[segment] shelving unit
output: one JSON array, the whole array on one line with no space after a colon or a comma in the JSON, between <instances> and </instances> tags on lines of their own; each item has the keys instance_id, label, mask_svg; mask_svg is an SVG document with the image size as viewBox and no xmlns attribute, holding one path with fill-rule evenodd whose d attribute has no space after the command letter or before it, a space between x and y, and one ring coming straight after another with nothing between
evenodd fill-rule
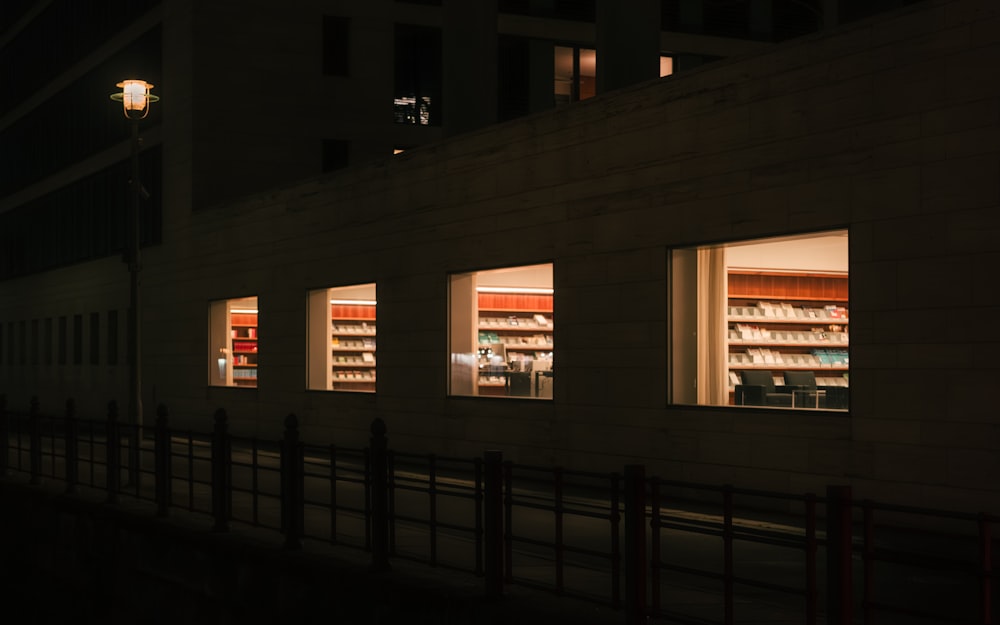
<instances>
[{"instance_id":1,"label":"shelving unit","mask_svg":"<svg viewBox=\"0 0 1000 625\"><path fill-rule=\"evenodd\" d=\"M341 390L365 392L374 392L376 380L376 306L364 304L331 304L331 335L329 388L333 390Z\"/></svg>"},{"instance_id":2,"label":"shelving unit","mask_svg":"<svg viewBox=\"0 0 1000 625\"><path fill-rule=\"evenodd\" d=\"M231 313L230 318L231 329L230 350L232 357L232 381L235 386L257 387L258 340L257 331L257 314L249 313Z\"/></svg>"},{"instance_id":3,"label":"shelving unit","mask_svg":"<svg viewBox=\"0 0 1000 625\"><path fill-rule=\"evenodd\" d=\"M479 395L502 395L551 397L552 365L554 322L552 294L497 293L478 293Z\"/></svg>"},{"instance_id":4,"label":"shelving unit","mask_svg":"<svg viewBox=\"0 0 1000 625\"><path fill-rule=\"evenodd\" d=\"M740 370L759 369L774 371L776 384L784 384L780 372L795 370L814 372L818 386L848 386L849 342L848 280L846 275L835 274L744 272L730 271L728 276L729 290L727 315L729 376L731 386L738 384Z\"/></svg>"}]
</instances>

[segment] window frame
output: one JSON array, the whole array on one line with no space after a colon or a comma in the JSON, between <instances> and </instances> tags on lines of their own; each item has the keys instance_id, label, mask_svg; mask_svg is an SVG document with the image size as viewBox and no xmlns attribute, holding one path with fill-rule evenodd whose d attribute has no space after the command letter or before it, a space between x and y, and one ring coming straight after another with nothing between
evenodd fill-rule
<instances>
[{"instance_id":1,"label":"window frame","mask_svg":"<svg viewBox=\"0 0 1000 625\"><path fill-rule=\"evenodd\" d=\"M523 399L549 401L554 400L555 313L554 263L550 261L452 273L448 275L447 364L447 396L452 397ZM500 325L500 315L506 315L507 325ZM490 296L497 293L494 303L490 303ZM492 315L483 316L483 311L493 311ZM482 284L481 277L486 277L487 284ZM501 297L506 298L510 303L502 303Z\"/></svg>"},{"instance_id":2,"label":"window frame","mask_svg":"<svg viewBox=\"0 0 1000 625\"><path fill-rule=\"evenodd\" d=\"M260 298L256 294L240 297L228 298L209 301L207 309L208 316L207 341L208 386L213 387L254 389L259 388L259 337L258 332L260 320L259 304ZM234 321L234 315L243 315L237 319L240 323ZM254 323L249 323L252 315Z\"/></svg>"},{"instance_id":3,"label":"window frame","mask_svg":"<svg viewBox=\"0 0 1000 625\"><path fill-rule=\"evenodd\" d=\"M764 236L669 248L668 253L668 307L667 400L669 406L690 407L781 409L845 412L850 411L850 360L849 321L850 295L849 228L843 227L779 236ZM767 396L750 395L743 371L772 371L773 390L766 381L753 381ZM796 261L781 260L782 253Z\"/></svg>"},{"instance_id":4,"label":"window frame","mask_svg":"<svg viewBox=\"0 0 1000 625\"><path fill-rule=\"evenodd\" d=\"M306 375L306 389L311 391L371 394L377 393L377 357L378 287L376 281L311 289L307 292ZM343 376L334 375L334 369ZM335 357L334 352L344 352Z\"/></svg>"}]
</instances>

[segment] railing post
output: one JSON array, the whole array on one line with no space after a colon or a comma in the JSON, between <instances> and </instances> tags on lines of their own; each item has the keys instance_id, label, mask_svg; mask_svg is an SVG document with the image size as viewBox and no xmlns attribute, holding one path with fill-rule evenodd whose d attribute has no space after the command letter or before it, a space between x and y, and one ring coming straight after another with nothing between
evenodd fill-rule
<instances>
[{"instance_id":1,"label":"railing post","mask_svg":"<svg viewBox=\"0 0 1000 625\"><path fill-rule=\"evenodd\" d=\"M497 450L487 450L484 456L484 510L483 514L484 540L485 591L488 598L497 599L503 595L504 568L503 547L503 475L502 471L503 463L502 452Z\"/></svg>"},{"instance_id":2,"label":"railing post","mask_svg":"<svg viewBox=\"0 0 1000 625\"><path fill-rule=\"evenodd\" d=\"M157 505L157 516L162 517L168 516L171 503L172 477L172 454L170 433L168 427L168 411L166 405L160 404L157 409L154 444L154 459L155 497Z\"/></svg>"},{"instance_id":3,"label":"railing post","mask_svg":"<svg viewBox=\"0 0 1000 625\"><path fill-rule=\"evenodd\" d=\"M475 571L476 575L484 576L485 572L483 559L485 530L484 527L484 516L483 512L484 500L483 458L478 457L474 459L474 471L475 491L474 495L475 507L474 521L475 527Z\"/></svg>"},{"instance_id":4,"label":"railing post","mask_svg":"<svg viewBox=\"0 0 1000 625\"><path fill-rule=\"evenodd\" d=\"M625 537L626 625L638 625L645 622L646 602L646 526L645 467L641 465L626 465L625 470Z\"/></svg>"},{"instance_id":5,"label":"railing post","mask_svg":"<svg viewBox=\"0 0 1000 625\"><path fill-rule=\"evenodd\" d=\"M118 408L116 400L111 400L108 405L108 411L106 425L106 475L107 503L118 503L120 475L120 444L117 421L118 417Z\"/></svg>"},{"instance_id":6,"label":"railing post","mask_svg":"<svg viewBox=\"0 0 1000 625\"><path fill-rule=\"evenodd\" d=\"M372 422L370 443L371 453L371 505L372 517L371 521L372 545L372 568L377 571L386 571L390 568L388 560L389 540L388 496L388 468L386 426L382 418L377 418Z\"/></svg>"},{"instance_id":7,"label":"railing post","mask_svg":"<svg viewBox=\"0 0 1000 625\"><path fill-rule=\"evenodd\" d=\"M66 492L70 494L75 493L78 482L79 460L78 447L79 427L75 412L75 402L69 398L66 402L65 417L65 430L64 435Z\"/></svg>"},{"instance_id":8,"label":"railing post","mask_svg":"<svg viewBox=\"0 0 1000 625\"><path fill-rule=\"evenodd\" d=\"M564 533L563 484L563 471L560 466L553 470L553 501L555 528L554 526L555 546L555 560L556 594L561 595L564 591Z\"/></svg>"},{"instance_id":9,"label":"railing post","mask_svg":"<svg viewBox=\"0 0 1000 625\"><path fill-rule=\"evenodd\" d=\"M980 553L981 563L981 621L983 625L992 625L992 574L992 534L991 519L983 513L979 520Z\"/></svg>"},{"instance_id":10,"label":"railing post","mask_svg":"<svg viewBox=\"0 0 1000 625\"><path fill-rule=\"evenodd\" d=\"M862 539L863 551L862 555L863 565L862 616L865 623L873 623L873 614L875 610L875 531L874 508L872 500L865 499L862 504L863 516L863 532Z\"/></svg>"},{"instance_id":11,"label":"railing post","mask_svg":"<svg viewBox=\"0 0 1000 625\"><path fill-rule=\"evenodd\" d=\"M8 471L9 461L9 425L8 416L6 408L6 394L0 394L0 476L6 476Z\"/></svg>"},{"instance_id":12,"label":"railing post","mask_svg":"<svg viewBox=\"0 0 1000 625\"><path fill-rule=\"evenodd\" d=\"M662 564L661 559L661 508L660 483L658 477L651 477L649 483L650 527L651 531L650 540L650 600L651 610L653 615L659 614L661 606L660 585Z\"/></svg>"},{"instance_id":13,"label":"railing post","mask_svg":"<svg viewBox=\"0 0 1000 625\"><path fill-rule=\"evenodd\" d=\"M828 485L827 490L827 610L829 625L851 625L853 618L852 565L852 499L850 486Z\"/></svg>"},{"instance_id":14,"label":"railing post","mask_svg":"<svg viewBox=\"0 0 1000 625\"><path fill-rule=\"evenodd\" d=\"M280 468L282 519L282 529L285 535L284 548L295 550L302 548L302 537L304 530L304 463L296 414L289 414L285 419L285 430L281 445Z\"/></svg>"},{"instance_id":15,"label":"railing post","mask_svg":"<svg viewBox=\"0 0 1000 625\"><path fill-rule=\"evenodd\" d=\"M723 487L723 551L724 621L725 625L733 625L735 617L734 610L734 597L735 589L734 578L735 574L734 561L734 515L733 486L726 483Z\"/></svg>"},{"instance_id":16,"label":"railing post","mask_svg":"<svg viewBox=\"0 0 1000 625\"><path fill-rule=\"evenodd\" d=\"M38 398L33 396L30 401L29 414L29 428L30 450L29 454L30 468L30 484L39 484L41 480L41 463L42 459L40 417L39 412L39 402Z\"/></svg>"},{"instance_id":17,"label":"railing post","mask_svg":"<svg viewBox=\"0 0 1000 625\"><path fill-rule=\"evenodd\" d=\"M816 625L819 607L818 588L817 554L818 550L817 531L816 500L815 494L810 493L805 496L806 524L805 543L806 557L806 612L808 625Z\"/></svg>"},{"instance_id":18,"label":"railing post","mask_svg":"<svg viewBox=\"0 0 1000 625\"><path fill-rule=\"evenodd\" d=\"M503 551L502 561L504 573L504 582L508 584L513 583L513 510L514 506L513 469L513 464L510 460L502 462L502 495L503 515L502 519Z\"/></svg>"},{"instance_id":19,"label":"railing post","mask_svg":"<svg viewBox=\"0 0 1000 625\"><path fill-rule=\"evenodd\" d=\"M228 424L226 411L220 408L215 413L212 440L211 468L212 474L212 503L214 522L213 530L217 532L225 532L229 530L229 522L231 514L231 486L229 482L230 470L230 447L228 433Z\"/></svg>"}]
</instances>

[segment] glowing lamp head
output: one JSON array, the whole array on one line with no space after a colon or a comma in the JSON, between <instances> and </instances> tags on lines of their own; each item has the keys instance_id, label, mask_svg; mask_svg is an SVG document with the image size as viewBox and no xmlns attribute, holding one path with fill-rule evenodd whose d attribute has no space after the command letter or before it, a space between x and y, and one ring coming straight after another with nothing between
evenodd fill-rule
<instances>
[{"instance_id":1,"label":"glowing lamp head","mask_svg":"<svg viewBox=\"0 0 1000 625\"><path fill-rule=\"evenodd\" d=\"M111 95L111 99L122 102L125 116L130 119L143 119L148 113L150 104L159 100L159 97L149 93L153 85L142 80L130 79L116 84L123 91Z\"/></svg>"}]
</instances>

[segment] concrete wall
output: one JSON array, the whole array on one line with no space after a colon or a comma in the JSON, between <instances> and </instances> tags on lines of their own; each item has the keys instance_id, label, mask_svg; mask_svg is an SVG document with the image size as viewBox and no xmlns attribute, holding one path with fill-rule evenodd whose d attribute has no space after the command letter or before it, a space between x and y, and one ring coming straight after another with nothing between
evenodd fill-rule
<instances>
[{"instance_id":1,"label":"concrete wall","mask_svg":"<svg viewBox=\"0 0 1000 625\"><path fill-rule=\"evenodd\" d=\"M208 430L213 409L226 406L236 432L277 435L284 414L297 412L306 438L362 445L375 414L387 420L394 449L466 455L497 447L515 461L601 470L641 461L660 476L795 491L818 490L828 482L852 483L859 497L970 509L999 506L1000 430L994 406L997 340L990 330L1000 312L1000 294L992 278L1000 264L1000 86L991 78L1000 59L1000 18L989 0L927 1L913 7L748 56L430 145L363 167L246 198L199 215L145 259L145 356L146 406L167 401L174 418ZM850 414L798 413L674 406L668 402L668 250L674 247L846 227L850 230L852 349ZM557 379L552 402L447 398L447 280L449 273L543 262L554 262ZM306 294L309 289L369 282L378 284L378 393L374 396L305 391ZM258 295L261 345L259 389L206 388L207 307L211 299ZM0 309L39 315L21 297L40 288L44 302L55 297L57 285L89 275L86 267L57 272L49 287L36 280L5 283ZM0 375L18 402L45 378L17 370Z\"/></svg>"}]
</instances>

